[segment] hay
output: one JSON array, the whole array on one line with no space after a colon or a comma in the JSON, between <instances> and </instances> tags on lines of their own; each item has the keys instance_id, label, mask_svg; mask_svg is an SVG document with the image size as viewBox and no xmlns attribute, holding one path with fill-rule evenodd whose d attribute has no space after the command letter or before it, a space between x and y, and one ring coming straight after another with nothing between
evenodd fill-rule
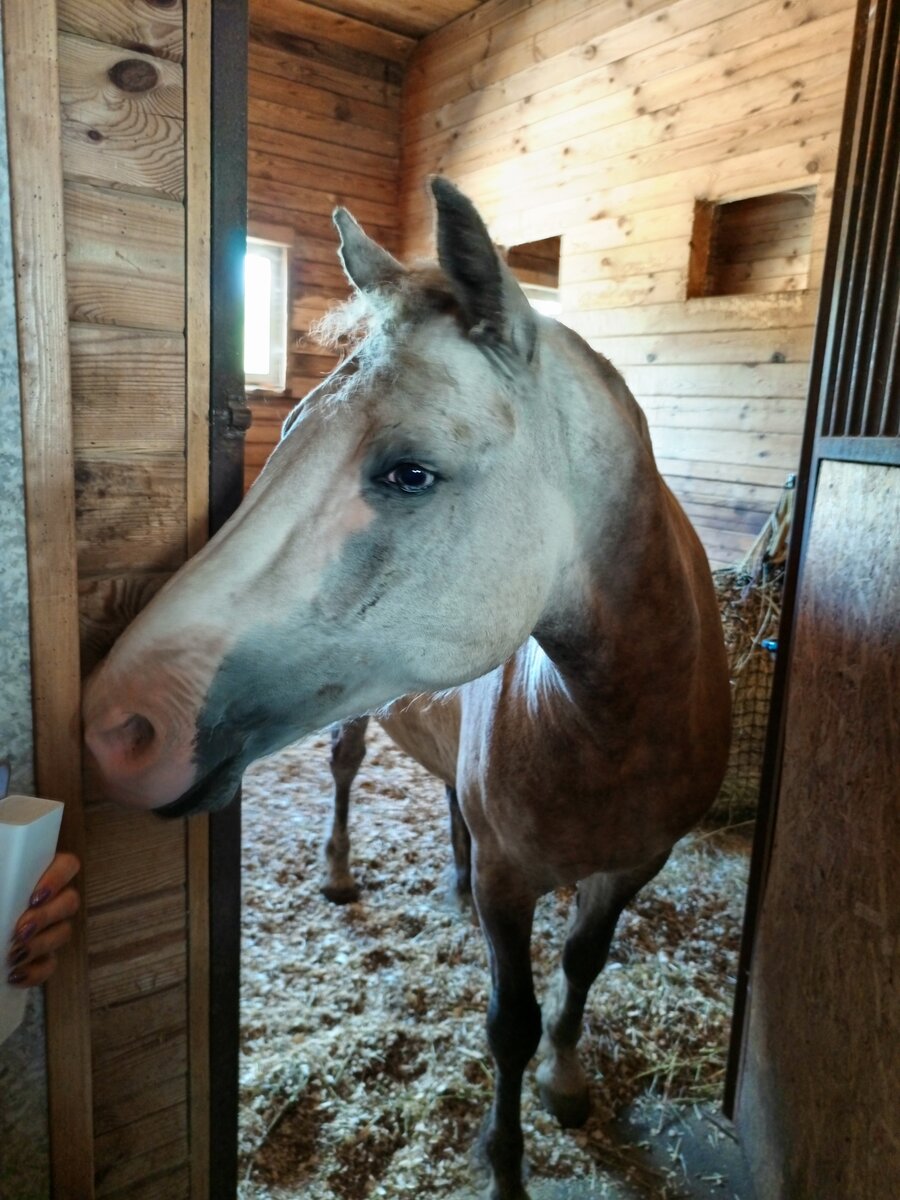
<instances>
[{"instance_id":1,"label":"hay","mask_svg":"<svg viewBox=\"0 0 900 1200\"><path fill-rule=\"evenodd\" d=\"M243 972L240 1148L243 1200L350 1200L473 1195L469 1150L491 1098L491 1069L484 1030L488 976L482 936L447 900L448 841L443 788L377 731L356 787L351 819L362 902L341 909L330 905L320 896L322 835L331 807L327 739L315 738L258 765L245 776ZM644 890L622 919L607 969L593 990L585 1018L584 1060L593 1082L594 1113L584 1130L564 1132L539 1106L532 1068L526 1076L522 1111L529 1156L537 1179L593 1180L603 1196L602 1180L633 1170L610 1132L609 1119L634 1100L688 1103L720 1097L745 893L748 845L738 831L700 834L681 843L662 875ZM555 976L571 895L564 891L544 898L536 918L533 955L539 996Z\"/></svg>"},{"instance_id":2,"label":"hay","mask_svg":"<svg viewBox=\"0 0 900 1200\"><path fill-rule=\"evenodd\" d=\"M732 741L725 778L712 810L713 818L729 825L753 817L757 808L774 673L774 656L767 644L778 641L786 551L793 513L794 477L789 478L776 508L742 563L712 573L722 619L732 687Z\"/></svg>"}]
</instances>

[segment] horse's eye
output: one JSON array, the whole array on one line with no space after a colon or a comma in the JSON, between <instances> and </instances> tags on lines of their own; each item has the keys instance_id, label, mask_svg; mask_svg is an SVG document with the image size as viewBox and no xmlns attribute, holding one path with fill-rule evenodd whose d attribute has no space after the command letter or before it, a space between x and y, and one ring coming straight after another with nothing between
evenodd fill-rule
<instances>
[{"instance_id":1,"label":"horse's eye","mask_svg":"<svg viewBox=\"0 0 900 1200\"><path fill-rule=\"evenodd\" d=\"M436 477L434 473L414 462L403 462L398 464L382 477L384 482L396 489L407 494L414 494L426 491L434 484Z\"/></svg>"}]
</instances>

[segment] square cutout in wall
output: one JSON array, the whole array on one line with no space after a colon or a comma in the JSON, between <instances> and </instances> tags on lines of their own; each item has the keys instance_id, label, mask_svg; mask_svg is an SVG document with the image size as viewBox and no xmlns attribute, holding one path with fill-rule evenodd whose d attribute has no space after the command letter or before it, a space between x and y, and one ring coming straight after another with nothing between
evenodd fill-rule
<instances>
[{"instance_id":1,"label":"square cutout in wall","mask_svg":"<svg viewBox=\"0 0 900 1200\"><path fill-rule=\"evenodd\" d=\"M695 207L687 290L687 298L800 291L808 287L816 188L810 187L725 202L698 201Z\"/></svg>"}]
</instances>

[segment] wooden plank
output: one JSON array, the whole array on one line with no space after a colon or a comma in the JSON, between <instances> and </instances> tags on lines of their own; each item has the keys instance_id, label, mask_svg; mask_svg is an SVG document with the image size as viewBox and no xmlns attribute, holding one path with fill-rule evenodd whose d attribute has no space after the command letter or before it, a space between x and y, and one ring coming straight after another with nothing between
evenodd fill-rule
<instances>
[{"instance_id":1,"label":"wooden plank","mask_svg":"<svg viewBox=\"0 0 900 1200\"><path fill-rule=\"evenodd\" d=\"M306 213L318 213L329 218L337 204L350 206L358 220L368 228L390 226L396 217L396 200L390 196L388 188L378 188L376 180L366 198L341 192L342 172L324 174L318 187L308 165L296 163L290 159L278 158L251 150L248 155L250 200L278 206L287 211L300 211Z\"/></svg>"},{"instance_id":2,"label":"wooden plank","mask_svg":"<svg viewBox=\"0 0 900 1200\"><path fill-rule=\"evenodd\" d=\"M800 434L711 430L658 427L651 431L655 455L663 459L683 459L691 462L698 458L711 460L723 466L728 465L738 468L748 465L762 465L777 469L782 476L796 470L799 460Z\"/></svg>"},{"instance_id":3,"label":"wooden plank","mask_svg":"<svg viewBox=\"0 0 900 1200\"><path fill-rule=\"evenodd\" d=\"M166 1169L161 1172L149 1176L139 1183L131 1183L124 1189L106 1193L108 1200L190 1200L190 1196L196 1197L196 1192L192 1192L189 1166L182 1166L174 1169Z\"/></svg>"},{"instance_id":4,"label":"wooden plank","mask_svg":"<svg viewBox=\"0 0 900 1200\"><path fill-rule=\"evenodd\" d=\"M74 438L78 453L158 452L176 454L183 450L185 433L184 400L185 347L183 337L128 329L77 325L71 326L71 360Z\"/></svg>"},{"instance_id":5,"label":"wooden plank","mask_svg":"<svg viewBox=\"0 0 900 1200\"><path fill-rule=\"evenodd\" d=\"M248 106L249 123L268 128L353 148L379 156L396 159L399 147L397 133L358 127L338 117L324 115L251 95Z\"/></svg>"},{"instance_id":6,"label":"wooden plank","mask_svg":"<svg viewBox=\"0 0 900 1200\"><path fill-rule=\"evenodd\" d=\"M170 577L170 572L153 572L145 574L128 574L87 578L79 581L79 599L82 665L85 674L89 673L107 653L118 636Z\"/></svg>"},{"instance_id":7,"label":"wooden plank","mask_svg":"<svg viewBox=\"0 0 900 1200\"><path fill-rule=\"evenodd\" d=\"M262 114L254 113L251 105L251 121L249 129L249 145L254 152L275 155L281 158L341 172L345 175L342 186L348 195L368 195L366 189L371 181L376 181L384 187L395 188L398 176L398 163L396 157L376 154L367 149L359 149L347 146L342 147L313 137L287 130L271 128L265 121L261 123L253 118Z\"/></svg>"},{"instance_id":8,"label":"wooden plank","mask_svg":"<svg viewBox=\"0 0 900 1200\"><path fill-rule=\"evenodd\" d=\"M597 53L574 56L569 52L527 63L525 69L513 74L497 73L483 87L468 91L456 101L440 104L432 81L420 99L413 93L408 99L409 118L405 132L409 143L428 150L434 158L456 132L485 146L505 137L508 142L517 136L530 146L534 128L564 116L571 119L574 133L590 122L591 111L596 113L596 128L646 114L671 114L686 98L711 97L742 90L743 85L761 76L784 73L848 44L853 5L844 0L825 0L825 12L807 2L785 9L766 0L739 13L731 9L715 21L689 28L683 35L662 42L629 40L624 47L618 30L591 46ZM769 38L761 35L760 20L768 17ZM802 76L794 89L802 90Z\"/></svg>"},{"instance_id":9,"label":"wooden plank","mask_svg":"<svg viewBox=\"0 0 900 1200\"><path fill-rule=\"evenodd\" d=\"M172 570L181 565L186 555L185 481L184 455L125 455L118 457L104 453L102 458L90 457L82 450L76 474L76 511L78 523L77 541L79 570L83 575L129 570Z\"/></svg>"},{"instance_id":10,"label":"wooden plank","mask_svg":"<svg viewBox=\"0 0 900 1200\"><path fill-rule=\"evenodd\" d=\"M652 431L660 427L713 430L740 430L751 432L761 428L769 432L798 434L802 432L805 412L805 402L801 400L769 399L754 397L730 399L722 397L691 399L668 396L648 397L645 393L639 397L640 405L646 415Z\"/></svg>"},{"instance_id":11,"label":"wooden plank","mask_svg":"<svg viewBox=\"0 0 900 1200\"><path fill-rule=\"evenodd\" d=\"M74 487L66 288L56 6L52 0L34 0L29 4L4 7L3 34L23 433L23 452L28 543L36 784L41 794L66 802L59 845L84 859L85 837L81 788L80 701ZM85 929L83 915L75 920L73 940L46 989L51 1177L55 1195L62 1200L89 1200L94 1195L91 1066Z\"/></svg>"},{"instance_id":12,"label":"wooden plank","mask_svg":"<svg viewBox=\"0 0 900 1200\"><path fill-rule=\"evenodd\" d=\"M382 134L389 133L395 140L398 134L396 113L400 102L389 105L377 104L365 99L325 91L317 86L256 71L249 74L248 93L252 98L277 104L309 114L316 114L350 125Z\"/></svg>"},{"instance_id":13,"label":"wooden plank","mask_svg":"<svg viewBox=\"0 0 900 1200\"><path fill-rule=\"evenodd\" d=\"M326 62L322 62L281 46L264 44L251 37L248 49L248 65L251 79L255 75L264 74L308 85L321 91L333 93L338 96L365 100L371 103L395 110L399 105L401 90L399 83L385 77L372 77Z\"/></svg>"},{"instance_id":14,"label":"wooden plank","mask_svg":"<svg viewBox=\"0 0 900 1200\"><path fill-rule=\"evenodd\" d=\"M185 878L183 831L180 825L163 822L149 814L120 809L98 798L90 804L87 813L88 863L98 866L94 877L88 877L86 891L88 905L91 910L182 886Z\"/></svg>"},{"instance_id":15,"label":"wooden plank","mask_svg":"<svg viewBox=\"0 0 900 1200\"><path fill-rule=\"evenodd\" d=\"M620 368L641 364L755 364L769 362L807 363L812 340L813 326L799 326L770 330L755 330L688 332L669 334L639 334L597 339L596 348Z\"/></svg>"},{"instance_id":16,"label":"wooden plank","mask_svg":"<svg viewBox=\"0 0 900 1200\"><path fill-rule=\"evenodd\" d=\"M153 1114L139 1121L98 1137L96 1146L97 1162L97 1196L107 1196L119 1189L143 1182L147 1175L189 1160L186 1105L182 1103Z\"/></svg>"},{"instance_id":17,"label":"wooden plank","mask_svg":"<svg viewBox=\"0 0 900 1200\"><path fill-rule=\"evenodd\" d=\"M801 402L805 401L809 371L807 363L770 363L754 364L740 363L736 364L645 365L629 367L626 375L627 381L636 395L695 398L728 396L752 398L772 397L797 399Z\"/></svg>"},{"instance_id":18,"label":"wooden plank","mask_svg":"<svg viewBox=\"0 0 900 1200\"><path fill-rule=\"evenodd\" d=\"M63 158L65 177L147 194L184 198L183 113L183 74L178 64L65 34L60 45L60 92L62 107Z\"/></svg>"},{"instance_id":19,"label":"wooden plank","mask_svg":"<svg viewBox=\"0 0 900 1200\"><path fill-rule=\"evenodd\" d=\"M338 13L342 13L411 38L419 38L478 6L481 0L430 0L426 3L409 4L409 0L317 0L318 6Z\"/></svg>"},{"instance_id":20,"label":"wooden plank","mask_svg":"<svg viewBox=\"0 0 900 1200\"><path fill-rule=\"evenodd\" d=\"M70 320L168 330L180 333L184 327L184 209L174 202L69 182L65 188L65 217L69 314Z\"/></svg>"},{"instance_id":21,"label":"wooden plank","mask_svg":"<svg viewBox=\"0 0 900 1200\"><path fill-rule=\"evenodd\" d=\"M194 0L187 9L185 26L186 46L185 146L187 256L184 283L187 302L185 396L186 546L188 557L198 553L209 537L209 508L211 336L212 108L211 92L212 34L212 0ZM191 1195L198 1200L209 1198L210 1136L210 901L209 818L204 814L187 823L185 834L188 959L188 1116Z\"/></svg>"},{"instance_id":22,"label":"wooden plank","mask_svg":"<svg viewBox=\"0 0 900 1200\"><path fill-rule=\"evenodd\" d=\"M254 24L317 41L330 41L396 63L405 62L416 43L414 39L344 15L330 12L305 0L265 0L265 6L254 11Z\"/></svg>"},{"instance_id":23,"label":"wooden plank","mask_svg":"<svg viewBox=\"0 0 900 1200\"><path fill-rule=\"evenodd\" d=\"M251 44L260 44L303 60L357 75L364 79L387 83L398 88L403 84L404 68L402 64L379 57L372 53L324 39L315 39L299 34L293 34L268 27L253 20L251 15L249 34Z\"/></svg>"},{"instance_id":24,"label":"wooden plank","mask_svg":"<svg viewBox=\"0 0 900 1200\"><path fill-rule=\"evenodd\" d=\"M894 1095L900 1067L900 975L896 970L897 915L900 910L900 808L897 804L896 732L900 724L900 660L896 619L900 604L900 472L896 467L824 461L820 468L796 608L776 830L754 945L744 1063L739 1083L737 1122L746 1145L752 1146L757 1194L779 1200L794 1196L876 1197L892 1193L900 1168Z\"/></svg>"},{"instance_id":25,"label":"wooden plank","mask_svg":"<svg viewBox=\"0 0 900 1200\"><path fill-rule=\"evenodd\" d=\"M163 3L115 0L58 0L57 7L59 28L64 31L115 44L124 48L180 62L183 56L183 0L169 0Z\"/></svg>"},{"instance_id":26,"label":"wooden plank","mask_svg":"<svg viewBox=\"0 0 900 1200\"><path fill-rule=\"evenodd\" d=\"M109 1133L178 1104L185 1095L184 1080L188 1062L187 1039L182 1029L181 1034L135 1052L126 1068L98 1071L95 1123L98 1134ZM133 1006L129 1003L123 1007L129 1012Z\"/></svg>"},{"instance_id":27,"label":"wooden plank","mask_svg":"<svg viewBox=\"0 0 900 1200\"><path fill-rule=\"evenodd\" d=\"M88 917L90 940L90 987L93 1006L121 1005L125 1002L184 983L187 974L186 917L183 887L130 900L102 909L90 909Z\"/></svg>"}]
</instances>

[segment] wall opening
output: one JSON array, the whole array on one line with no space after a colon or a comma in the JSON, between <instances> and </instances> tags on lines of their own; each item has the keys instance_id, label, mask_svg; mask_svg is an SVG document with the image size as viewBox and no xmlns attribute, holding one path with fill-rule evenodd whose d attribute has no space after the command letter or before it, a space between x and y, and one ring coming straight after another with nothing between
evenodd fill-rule
<instances>
[{"instance_id":1,"label":"wall opening","mask_svg":"<svg viewBox=\"0 0 900 1200\"><path fill-rule=\"evenodd\" d=\"M687 297L755 294L804 290L808 287L816 188L811 186L724 202L697 201L695 208L688 279Z\"/></svg>"},{"instance_id":2,"label":"wall opening","mask_svg":"<svg viewBox=\"0 0 900 1200\"><path fill-rule=\"evenodd\" d=\"M555 236L509 247L506 257L508 265L516 276L533 307L544 315L558 317L562 311L559 296L559 284L561 237Z\"/></svg>"}]
</instances>

